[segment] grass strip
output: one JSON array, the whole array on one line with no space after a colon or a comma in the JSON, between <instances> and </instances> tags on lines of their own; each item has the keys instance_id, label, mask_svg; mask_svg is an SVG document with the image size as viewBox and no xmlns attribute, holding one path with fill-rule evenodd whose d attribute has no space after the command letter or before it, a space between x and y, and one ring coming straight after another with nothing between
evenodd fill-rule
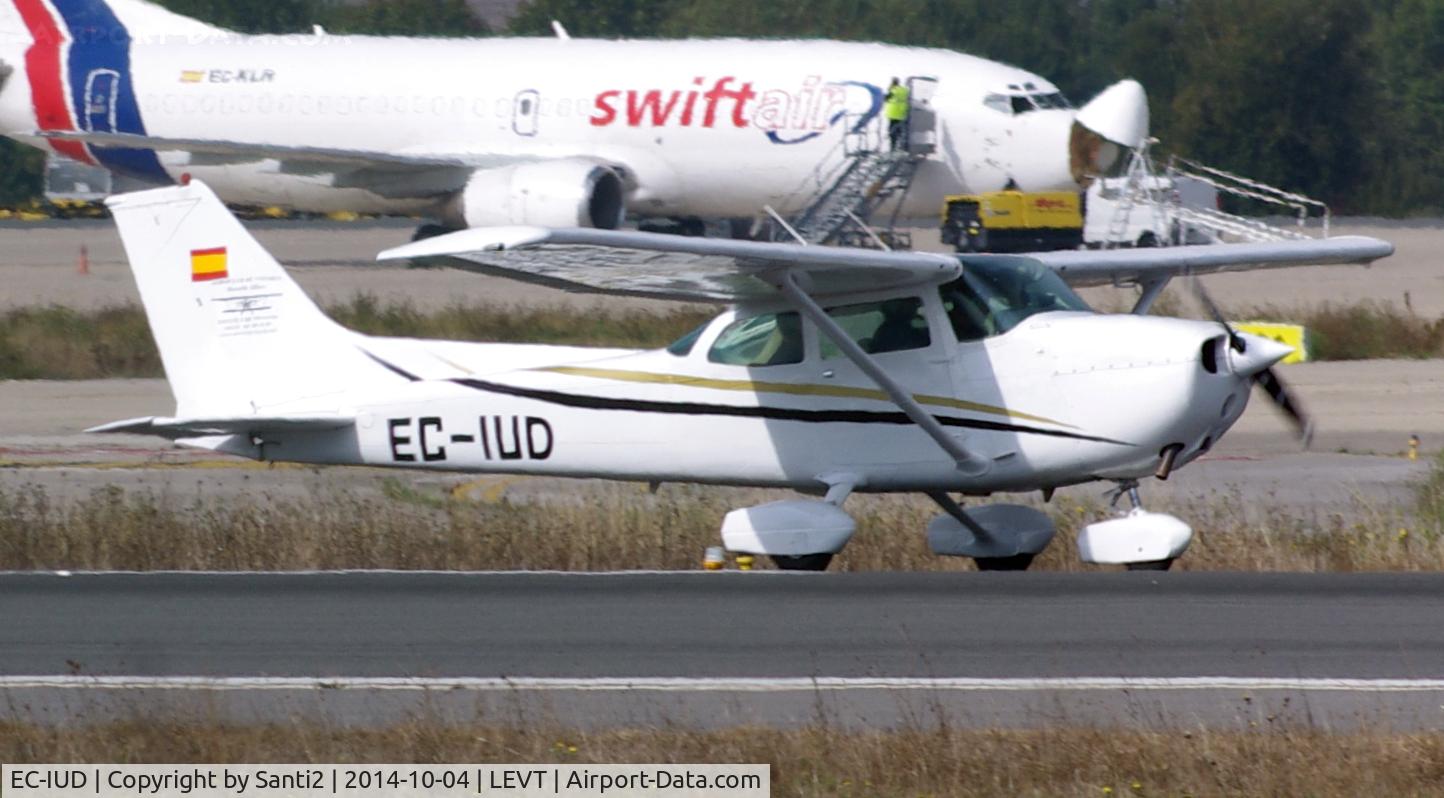
<instances>
[{"instance_id":1,"label":"grass strip","mask_svg":"<svg viewBox=\"0 0 1444 798\"><path fill-rule=\"evenodd\" d=\"M669 484L653 495L634 485L581 485L577 491L510 499L388 477L379 489L320 489L306 499L267 496L264 491L231 498L177 496L109 487L62 499L33 484L0 489L0 570L299 570L322 569L561 570L695 569L706 547L717 545L721 519L728 510L775 498L780 493ZM1444 571L1443 477L1436 466L1434 477L1419 490L1418 507L1376 508L1356 499L1347 509L1275 508L1262 512L1229 494L1156 508L1187 518L1197 535L1176 569L1301 572ZM831 567L846 571L960 571L974 568L971 559L937 557L927 548L924 530L938 510L924 497L859 495L849 500L848 510L858 521L858 533ZM1052 571L1098 570L1079 561L1075 540L1079 526L1108 517L1107 509L1094 502L1061 497L1044 507L1058 523L1059 535L1032 567Z\"/></svg>"},{"instance_id":2,"label":"grass strip","mask_svg":"<svg viewBox=\"0 0 1444 798\"><path fill-rule=\"evenodd\" d=\"M1330 733L1263 719L1248 731L1144 731L1113 729L1055 728L1032 731L960 730L944 726L861 732L823 723L792 730L752 727L700 731L672 725L582 731L539 722L525 726L451 725L423 719L381 728L346 728L302 723L251 726L151 719L60 728L0 722L0 759L7 762L252 763L406 762L411 763L769 763L774 796L1077 796L1084 798L1135 796L1392 796L1437 795L1444 778L1444 733Z\"/></svg>"}]
</instances>

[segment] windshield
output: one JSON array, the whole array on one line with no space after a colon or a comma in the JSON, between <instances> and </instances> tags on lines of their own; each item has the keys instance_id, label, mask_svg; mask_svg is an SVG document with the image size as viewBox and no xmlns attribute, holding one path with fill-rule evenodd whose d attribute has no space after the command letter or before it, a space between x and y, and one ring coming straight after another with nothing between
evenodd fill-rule
<instances>
[{"instance_id":1,"label":"windshield","mask_svg":"<svg viewBox=\"0 0 1444 798\"><path fill-rule=\"evenodd\" d=\"M1055 90L1038 90L1031 83L1021 87L1013 84L1009 85L1007 91L989 93L984 98L984 103L987 107L1009 114L1022 114L1037 110L1063 109L1068 110L1073 108L1072 104L1062 93Z\"/></svg>"},{"instance_id":2,"label":"windshield","mask_svg":"<svg viewBox=\"0 0 1444 798\"><path fill-rule=\"evenodd\" d=\"M962 277L940 287L940 295L958 340L969 341L1007 332L1027 318L1038 313L1053 311L1071 311L1092 312L1086 303L1052 270L1037 261L1024 258L991 258L975 261L965 261Z\"/></svg>"}]
</instances>

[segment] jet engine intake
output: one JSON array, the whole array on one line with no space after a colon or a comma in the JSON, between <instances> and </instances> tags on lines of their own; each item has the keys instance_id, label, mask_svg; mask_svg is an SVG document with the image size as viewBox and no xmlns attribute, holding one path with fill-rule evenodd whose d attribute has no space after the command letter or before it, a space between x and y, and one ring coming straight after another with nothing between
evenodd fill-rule
<instances>
[{"instance_id":1,"label":"jet engine intake","mask_svg":"<svg viewBox=\"0 0 1444 798\"><path fill-rule=\"evenodd\" d=\"M534 225L548 227L582 227L616 229L622 221L626 210L624 182L615 170L604 163L584 158L572 158L477 170L450 204L445 215L452 225L468 227L511 225Z\"/></svg>"}]
</instances>

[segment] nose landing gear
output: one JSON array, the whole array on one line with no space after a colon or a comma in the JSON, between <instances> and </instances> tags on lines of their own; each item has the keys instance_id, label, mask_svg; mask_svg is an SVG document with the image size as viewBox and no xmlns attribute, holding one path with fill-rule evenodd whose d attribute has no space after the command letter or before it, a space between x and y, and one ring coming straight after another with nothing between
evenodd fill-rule
<instances>
[{"instance_id":1,"label":"nose landing gear","mask_svg":"<svg viewBox=\"0 0 1444 798\"><path fill-rule=\"evenodd\" d=\"M1079 552L1082 561L1099 564L1123 564L1130 570L1168 571L1175 559L1187 549L1192 537L1192 530L1186 523L1171 515L1149 512L1143 509L1136 480L1125 480L1109 493L1111 507L1115 507L1124 495L1128 496L1132 509L1121 517L1088 525L1078 535Z\"/></svg>"}]
</instances>

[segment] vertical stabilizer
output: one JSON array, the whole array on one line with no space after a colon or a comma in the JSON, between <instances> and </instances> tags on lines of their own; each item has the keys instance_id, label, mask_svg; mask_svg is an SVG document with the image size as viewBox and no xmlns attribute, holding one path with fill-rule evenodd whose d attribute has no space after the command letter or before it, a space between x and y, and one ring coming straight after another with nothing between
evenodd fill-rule
<instances>
[{"instance_id":1,"label":"vertical stabilizer","mask_svg":"<svg viewBox=\"0 0 1444 798\"><path fill-rule=\"evenodd\" d=\"M395 381L395 376L376 364L359 347L366 338L329 320L282 268L239 223L206 185L197 183L116 196L108 199L177 403L176 417L217 417L335 411L344 392L373 383Z\"/></svg>"}]
</instances>

